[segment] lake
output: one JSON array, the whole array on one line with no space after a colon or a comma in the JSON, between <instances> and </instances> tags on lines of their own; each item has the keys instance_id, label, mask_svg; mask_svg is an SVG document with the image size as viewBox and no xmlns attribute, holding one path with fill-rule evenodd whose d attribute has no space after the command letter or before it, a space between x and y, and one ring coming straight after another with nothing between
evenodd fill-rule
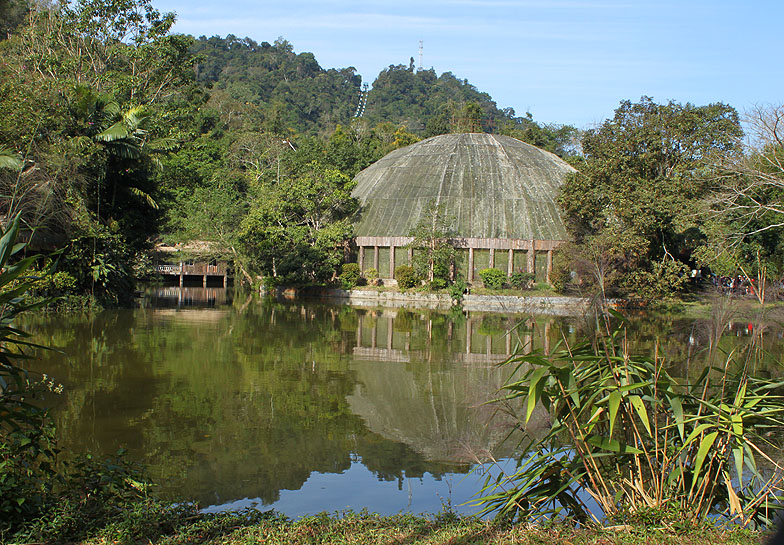
<instances>
[{"instance_id":1,"label":"lake","mask_svg":"<svg viewBox=\"0 0 784 545\"><path fill-rule=\"evenodd\" d=\"M511 370L496 365L514 351L552 350L561 339L573 342L591 329L591 319L417 310L356 308L332 303L234 298L222 288L162 288L149 292L141 309L105 311L94 315L40 315L27 317L22 326L33 333L36 341L59 348L63 352L45 352L32 366L64 384L65 394L47 399L52 408L62 446L71 451L109 455L125 447L129 458L144 464L163 498L196 500L206 511L247 507L272 508L290 516L351 508L387 514L401 512L438 512L447 504L466 514L477 510L464 504L478 492L483 477L471 471L477 460L498 459L497 467L513 468L516 438L503 441L517 425L486 402L494 398ZM734 316L729 306L702 320L656 316L633 318L629 327L635 350L652 352L657 343L677 374L688 374L703 368L709 358L721 362L724 352L763 353L763 368L782 358L782 327L769 316L758 322ZM544 412L528 430L532 434L548 426Z\"/></svg>"}]
</instances>

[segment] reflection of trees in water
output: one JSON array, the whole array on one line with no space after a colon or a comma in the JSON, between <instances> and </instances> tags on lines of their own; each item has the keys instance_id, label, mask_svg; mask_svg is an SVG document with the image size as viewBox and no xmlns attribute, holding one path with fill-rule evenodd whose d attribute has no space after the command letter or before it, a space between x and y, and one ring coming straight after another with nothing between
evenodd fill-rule
<instances>
[{"instance_id":1,"label":"reflection of trees in water","mask_svg":"<svg viewBox=\"0 0 784 545\"><path fill-rule=\"evenodd\" d=\"M65 446L107 454L124 445L146 465L165 491L213 503L248 497L274 502L281 489L299 489L312 472L344 472L356 456L382 480L468 470L467 459L497 446L509 429L502 419L488 420L493 408L481 404L494 397L507 372L494 366L513 350L548 350L564 336L572 342L586 328L579 319L518 317L408 310L385 311L310 304L283 304L267 302L213 310L113 311L90 316L31 316L26 325L43 344L55 344L71 357L43 353L40 368L66 385L67 395L58 401L56 416ZM688 365L691 372L705 364L706 347L743 350L758 334L757 346L781 355L781 324L770 315L751 329L718 327L709 320L691 320L661 316L632 318L629 335L635 351L651 350L657 342L675 367ZM495 452L500 457L515 447L510 442Z\"/></svg>"}]
</instances>

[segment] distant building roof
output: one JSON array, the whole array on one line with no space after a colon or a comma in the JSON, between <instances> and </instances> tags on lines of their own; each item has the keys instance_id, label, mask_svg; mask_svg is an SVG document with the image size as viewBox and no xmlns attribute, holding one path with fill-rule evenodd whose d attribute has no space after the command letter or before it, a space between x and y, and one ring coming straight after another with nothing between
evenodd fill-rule
<instances>
[{"instance_id":1,"label":"distant building roof","mask_svg":"<svg viewBox=\"0 0 784 545\"><path fill-rule=\"evenodd\" d=\"M361 204L361 216L356 225L356 236L407 236L431 203L443 204L448 217L453 217L453 226L458 236L484 238L553 240L566 240L567 236L555 202L564 177L575 170L555 155L510 137L488 134L472 133L436 136L392 152L357 175L357 184L352 194Z\"/></svg>"}]
</instances>

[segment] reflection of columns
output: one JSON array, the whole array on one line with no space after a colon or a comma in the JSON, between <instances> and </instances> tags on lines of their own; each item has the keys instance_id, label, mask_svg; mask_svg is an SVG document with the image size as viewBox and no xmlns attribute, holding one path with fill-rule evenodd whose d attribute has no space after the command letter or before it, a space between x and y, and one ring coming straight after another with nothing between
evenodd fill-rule
<instances>
[{"instance_id":1,"label":"reflection of columns","mask_svg":"<svg viewBox=\"0 0 784 545\"><path fill-rule=\"evenodd\" d=\"M507 276L511 276L514 270L514 250L510 248L508 252L508 253Z\"/></svg>"},{"instance_id":2,"label":"reflection of columns","mask_svg":"<svg viewBox=\"0 0 784 545\"><path fill-rule=\"evenodd\" d=\"M553 250L549 249L547 252L547 259L546 280L549 284L551 280L551 275L553 267Z\"/></svg>"},{"instance_id":3,"label":"reflection of columns","mask_svg":"<svg viewBox=\"0 0 784 545\"><path fill-rule=\"evenodd\" d=\"M529 249L527 255L527 272L531 273L535 273L535 259L534 240L531 240Z\"/></svg>"},{"instance_id":4,"label":"reflection of columns","mask_svg":"<svg viewBox=\"0 0 784 545\"><path fill-rule=\"evenodd\" d=\"M492 336L487 334L486 339L486 353L488 356L492 354Z\"/></svg>"},{"instance_id":5,"label":"reflection of columns","mask_svg":"<svg viewBox=\"0 0 784 545\"><path fill-rule=\"evenodd\" d=\"M180 270L179 283L179 287L181 288L183 287L184 279L184 269L183 262L180 262Z\"/></svg>"},{"instance_id":6,"label":"reflection of columns","mask_svg":"<svg viewBox=\"0 0 784 545\"><path fill-rule=\"evenodd\" d=\"M533 346L533 334L529 333L523 336L523 346L522 348L523 354L530 354L532 350Z\"/></svg>"},{"instance_id":7,"label":"reflection of columns","mask_svg":"<svg viewBox=\"0 0 784 545\"><path fill-rule=\"evenodd\" d=\"M494 268L495 264L495 250L494 248L490 248L489 253L489 268Z\"/></svg>"},{"instance_id":8,"label":"reflection of columns","mask_svg":"<svg viewBox=\"0 0 784 545\"><path fill-rule=\"evenodd\" d=\"M388 325L387 340L387 348L388 350L392 350L393 346L393 320L391 316L387 318Z\"/></svg>"},{"instance_id":9,"label":"reflection of columns","mask_svg":"<svg viewBox=\"0 0 784 545\"><path fill-rule=\"evenodd\" d=\"M505 355L509 356L510 354L511 356L511 331L507 331L506 335L505 336Z\"/></svg>"},{"instance_id":10,"label":"reflection of columns","mask_svg":"<svg viewBox=\"0 0 784 545\"><path fill-rule=\"evenodd\" d=\"M550 341L549 336L551 327L551 323L547 322L544 327L544 331L543 348L546 355L550 355Z\"/></svg>"},{"instance_id":11,"label":"reflection of columns","mask_svg":"<svg viewBox=\"0 0 784 545\"><path fill-rule=\"evenodd\" d=\"M363 314L359 314L358 317L358 323L356 335L357 337L356 341L356 345L358 348L361 347L362 325L363 323Z\"/></svg>"},{"instance_id":12,"label":"reflection of columns","mask_svg":"<svg viewBox=\"0 0 784 545\"><path fill-rule=\"evenodd\" d=\"M375 349L377 346L377 327L376 320L374 320L373 323L371 330L371 348Z\"/></svg>"},{"instance_id":13,"label":"reflection of columns","mask_svg":"<svg viewBox=\"0 0 784 545\"><path fill-rule=\"evenodd\" d=\"M473 247L469 247L468 252L468 267L467 282L472 284L474 277L474 251Z\"/></svg>"},{"instance_id":14,"label":"reflection of columns","mask_svg":"<svg viewBox=\"0 0 784 545\"><path fill-rule=\"evenodd\" d=\"M379 248L378 246L374 246L373 263L373 268L375 268L377 272L378 270L379 256Z\"/></svg>"},{"instance_id":15,"label":"reflection of columns","mask_svg":"<svg viewBox=\"0 0 784 545\"><path fill-rule=\"evenodd\" d=\"M207 286L207 274L204 274L203 277L203 287L206 288Z\"/></svg>"},{"instance_id":16,"label":"reflection of columns","mask_svg":"<svg viewBox=\"0 0 784 545\"><path fill-rule=\"evenodd\" d=\"M469 318L466 322L466 354L471 354L472 329L472 323Z\"/></svg>"},{"instance_id":17,"label":"reflection of columns","mask_svg":"<svg viewBox=\"0 0 784 545\"><path fill-rule=\"evenodd\" d=\"M408 351L410 350L410 344L411 334L410 332L406 332L405 337L405 350Z\"/></svg>"},{"instance_id":18,"label":"reflection of columns","mask_svg":"<svg viewBox=\"0 0 784 545\"><path fill-rule=\"evenodd\" d=\"M389 271L389 278L394 278L395 260L395 246L393 245L391 246L390 247L390 255L389 264L390 262ZM380 273L379 276L381 276Z\"/></svg>"},{"instance_id":19,"label":"reflection of columns","mask_svg":"<svg viewBox=\"0 0 784 545\"><path fill-rule=\"evenodd\" d=\"M359 264L360 272L364 271L365 248L364 246L359 246Z\"/></svg>"}]
</instances>

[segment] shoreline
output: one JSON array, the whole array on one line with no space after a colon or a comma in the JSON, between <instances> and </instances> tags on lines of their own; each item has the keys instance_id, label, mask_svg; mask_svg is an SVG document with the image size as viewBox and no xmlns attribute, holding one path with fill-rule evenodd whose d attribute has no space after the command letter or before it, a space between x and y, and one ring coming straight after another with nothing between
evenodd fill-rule
<instances>
[{"instance_id":1,"label":"shoreline","mask_svg":"<svg viewBox=\"0 0 784 545\"><path fill-rule=\"evenodd\" d=\"M307 299L326 301L360 307L408 308L415 309L448 310L456 306L471 312L520 313L531 313L558 316L576 316L584 314L590 306L589 298L562 296L521 296L499 295L464 295L461 301L454 300L449 294L368 290L359 289L345 290L332 288L310 289L284 288L271 295L281 300Z\"/></svg>"}]
</instances>

